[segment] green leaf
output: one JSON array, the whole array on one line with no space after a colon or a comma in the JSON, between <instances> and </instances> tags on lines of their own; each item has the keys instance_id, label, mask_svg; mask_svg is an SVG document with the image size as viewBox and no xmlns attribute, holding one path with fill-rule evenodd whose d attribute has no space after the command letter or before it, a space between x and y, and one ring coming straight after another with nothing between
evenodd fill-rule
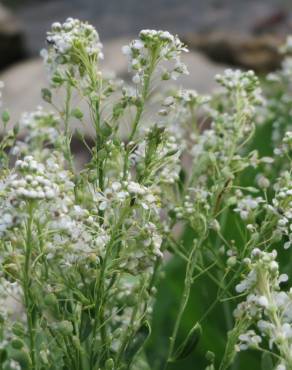
<instances>
[{"instance_id":1,"label":"green leaf","mask_svg":"<svg viewBox=\"0 0 292 370\"><path fill-rule=\"evenodd\" d=\"M184 359L190 355L195 349L200 339L202 332L201 326L197 323L190 331L186 338L182 343L177 349L171 361L172 362L178 361Z\"/></svg>"},{"instance_id":2,"label":"green leaf","mask_svg":"<svg viewBox=\"0 0 292 370\"><path fill-rule=\"evenodd\" d=\"M109 358L111 359L108 359L105 363L105 370L114 370L114 363L113 359Z\"/></svg>"},{"instance_id":3,"label":"green leaf","mask_svg":"<svg viewBox=\"0 0 292 370\"><path fill-rule=\"evenodd\" d=\"M51 293L50 293L46 295L43 300L43 304L45 307L50 313L52 315L56 318L59 318L60 316L58 300L55 294Z\"/></svg>"},{"instance_id":4,"label":"green leaf","mask_svg":"<svg viewBox=\"0 0 292 370\"><path fill-rule=\"evenodd\" d=\"M59 333L64 336L70 336L73 332L73 326L71 322L67 320L63 320L63 321L55 323L52 326L54 330L55 330Z\"/></svg>"},{"instance_id":5,"label":"green leaf","mask_svg":"<svg viewBox=\"0 0 292 370\"><path fill-rule=\"evenodd\" d=\"M151 328L148 322L149 321L145 321L140 327L137 331L132 341L128 346L125 352L125 359L128 363L129 360L131 362L135 356L140 350L143 346L150 335L151 333Z\"/></svg>"}]
</instances>

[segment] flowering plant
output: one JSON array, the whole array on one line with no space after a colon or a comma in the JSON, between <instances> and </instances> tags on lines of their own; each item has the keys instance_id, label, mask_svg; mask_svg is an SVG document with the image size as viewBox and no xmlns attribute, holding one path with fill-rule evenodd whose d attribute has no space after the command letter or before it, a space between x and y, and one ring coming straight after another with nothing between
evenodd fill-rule
<instances>
[{"instance_id":1,"label":"flowering plant","mask_svg":"<svg viewBox=\"0 0 292 370\"><path fill-rule=\"evenodd\" d=\"M180 56L188 50L178 38L165 31L145 30L122 51L128 59L133 86L109 78L100 71L99 63L103 55L98 33L88 24L69 18L62 24L55 22L47 36L48 48L41 52L49 74L49 87L42 90L43 99L52 106L52 112L39 107L35 112L23 114L17 126L10 130L8 112L2 108L3 136L0 148L0 251L0 369L77 370L178 369L187 356L197 356L197 343L204 333L205 321L217 304L223 309L225 320L224 352L205 346L206 357L201 368L225 370L238 361L236 353L250 348L257 349L272 369L292 369L292 337L291 292L286 286L288 275L279 273L276 249L288 255L292 239L292 192L291 165L292 135L287 124L291 108L290 84L292 73L288 39L285 50L287 54L282 70L269 76L263 93L255 73L228 70L215 77L221 89L212 96L202 96L192 90L174 89L159 95L154 87L188 72ZM152 316L156 301L159 306L159 288L169 261L179 261L184 267L184 277L177 309L166 344L153 354ZM210 282L217 288L212 303L201 315L194 314L184 339L181 332L194 284L199 279L206 288ZM72 137L76 133L91 158L83 168L78 167L72 148ZM255 139L271 126L271 145L275 156L263 154ZM85 125L93 131L93 141L78 129ZM229 232L230 226L237 229L236 238ZM64 99L57 98L59 90L63 92ZM158 106L155 113L149 106ZM126 120L129 130L122 126ZM288 273L289 265L283 267Z\"/></svg>"}]
</instances>

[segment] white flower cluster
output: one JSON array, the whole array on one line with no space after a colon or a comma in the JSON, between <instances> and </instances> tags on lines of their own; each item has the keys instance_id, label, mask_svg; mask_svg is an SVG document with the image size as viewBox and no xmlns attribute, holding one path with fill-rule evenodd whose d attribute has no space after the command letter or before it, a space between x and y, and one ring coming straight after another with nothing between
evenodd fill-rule
<instances>
[{"instance_id":1,"label":"white flower cluster","mask_svg":"<svg viewBox=\"0 0 292 370\"><path fill-rule=\"evenodd\" d=\"M13 370L21 370L21 366L19 362L12 359L10 360L9 361L9 368Z\"/></svg>"},{"instance_id":2,"label":"white flower cluster","mask_svg":"<svg viewBox=\"0 0 292 370\"><path fill-rule=\"evenodd\" d=\"M206 95L200 95L196 90L188 89L179 89L175 95L176 100L180 102L184 106L194 107L198 105L200 106L201 105L205 104L210 101L210 96Z\"/></svg>"},{"instance_id":3,"label":"white flower cluster","mask_svg":"<svg viewBox=\"0 0 292 370\"><path fill-rule=\"evenodd\" d=\"M249 195L245 196L238 200L237 207L233 210L240 215L241 219L246 220L250 219L256 212L257 211L260 204L264 202L263 198L261 197L253 197Z\"/></svg>"},{"instance_id":4,"label":"white flower cluster","mask_svg":"<svg viewBox=\"0 0 292 370\"><path fill-rule=\"evenodd\" d=\"M288 54L292 52L292 36L290 35L287 36L287 37L284 45L282 45L281 50L282 53Z\"/></svg>"},{"instance_id":5,"label":"white flower cluster","mask_svg":"<svg viewBox=\"0 0 292 370\"><path fill-rule=\"evenodd\" d=\"M2 215L0 221L0 236L2 237L5 231L11 227L13 226L14 222L13 216L8 210L7 204L2 203L0 209L1 212L2 210Z\"/></svg>"},{"instance_id":6,"label":"white flower cluster","mask_svg":"<svg viewBox=\"0 0 292 370\"><path fill-rule=\"evenodd\" d=\"M198 95L197 91L189 89L180 89L173 94L165 98L162 104L162 109L160 109L159 114L161 118L160 125L164 126L176 139L180 144L181 151L187 151L190 155L192 152L193 146L196 142L199 131L199 128L197 124L197 117L199 114L201 108L210 101L210 96Z\"/></svg>"},{"instance_id":7,"label":"white flower cluster","mask_svg":"<svg viewBox=\"0 0 292 370\"><path fill-rule=\"evenodd\" d=\"M18 140L12 149L11 152L12 155L22 155L34 152L34 156L38 155L39 148L43 153L45 145L55 145L58 141L60 133L59 132L60 121L58 117L52 112L46 112L43 108L39 106L36 111L24 113L21 117L19 122L19 126L22 131L26 134L23 141Z\"/></svg>"},{"instance_id":8,"label":"white flower cluster","mask_svg":"<svg viewBox=\"0 0 292 370\"><path fill-rule=\"evenodd\" d=\"M137 200L145 210L149 210L150 209L155 210L155 213L158 209L155 206L156 202L157 204L157 199L153 193L152 193L151 189L136 182L132 181L127 181L129 182L126 182L125 186L127 190L131 196L135 196Z\"/></svg>"},{"instance_id":9,"label":"white flower cluster","mask_svg":"<svg viewBox=\"0 0 292 370\"><path fill-rule=\"evenodd\" d=\"M22 298L22 290L20 284L12 279L3 278L2 275L4 275L4 271L2 267L2 258L0 258L1 263L0 267L1 271L0 284L0 328L1 332L0 341L0 351L7 348L11 342L13 336L12 328L15 322L25 322L23 311L23 307L21 303ZM3 359L6 365L10 366L9 369L21 370L21 368L17 361L10 359ZM5 330L3 330L3 324L5 324Z\"/></svg>"},{"instance_id":10,"label":"white flower cluster","mask_svg":"<svg viewBox=\"0 0 292 370\"><path fill-rule=\"evenodd\" d=\"M67 74L80 75L81 77L84 72L84 58L96 61L103 59L102 46L97 32L94 27L77 19L68 18L63 24L59 23L54 23L50 32L47 33L47 41L49 45L48 50L44 49L42 50L41 54L51 74L52 84L59 85L68 78Z\"/></svg>"},{"instance_id":11,"label":"white flower cluster","mask_svg":"<svg viewBox=\"0 0 292 370\"><path fill-rule=\"evenodd\" d=\"M242 110L247 116L251 116L254 112L254 105L261 105L264 103L261 89L259 86L259 81L254 72L252 71L243 72L239 70L226 69L223 75L216 75L216 81L230 92L235 91L241 99L243 105Z\"/></svg>"},{"instance_id":12,"label":"white flower cluster","mask_svg":"<svg viewBox=\"0 0 292 370\"><path fill-rule=\"evenodd\" d=\"M282 61L280 70L271 73L267 76L267 80L273 83L279 83L287 86L291 86L292 72L292 59L291 55L292 47L292 37L290 34L286 39L285 43L280 49L284 56ZM283 107L291 100L290 90L284 92L283 98L279 101L280 106ZM271 104L273 107L275 103L276 105L276 100L272 98L271 100Z\"/></svg>"},{"instance_id":13,"label":"white flower cluster","mask_svg":"<svg viewBox=\"0 0 292 370\"><path fill-rule=\"evenodd\" d=\"M282 145L274 149L274 154L277 156L289 155L291 153L292 149L292 131L289 130L285 132L283 138L281 136L282 141Z\"/></svg>"},{"instance_id":14,"label":"white flower cluster","mask_svg":"<svg viewBox=\"0 0 292 370\"><path fill-rule=\"evenodd\" d=\"M220 269L223 283L228 280L223 293L230 294L229 287L242 271L243 264L247 271L235 288L239 296L245 296L235 311L235 326L227 340L227 359L220 368L226 369L233 352L250 348L262 350L266 342L275 354L277 370L292 370L292 290L282 290L282 284L287 282L288 276L279 274L276 251L253 249L250 258L243 259L254 246L266 248L282 241L285 249L292 245L292 185L289 158L292 146L292 135L287 126L291 111L291 98L288 93L283 99L275 98L266 110L256 107L263 103L259 82L254 73L227 70L216 78L222 88L214 98L199 95L194 89L173 91L159 102L159 112L150 125L144 125L147 105L158 101L153 99L153 81L173 79L188 72L180 57L187 50L178 37L164 31L142 30L138 38L122 49L129 59L129 70L133 75L134 88L104 80L97 66L103 55L98 33L89 24L70 18L63 23L54 23L47 37L48 49L42 52L50 73L52 87L66 88L65 101L56 104L51 90L43 89L43 99L57 109L60 117L39 107L35 112L23 114L19 125L27 136L17 141L15 129L0 148L4 161L4 170L0 175L0 304L7 292L20 294L26 316L22 332L14 335L23 342L32 365L47 367L49 363L61 363L64 368L78 367L79 349L74 356L67 343L82 350L87 367L136 368L130 353L140 335L147 335L150 330L145 321L153 308L153 300L165 250L172 250L176 256L186 262L186 271L180 308L171 338L167 363L175 357L177 337L194 279L210 269ZM94 142L80 135L83 144L92 156L80 173L74 170L71 142L71 118L85 125L84 113L74 103L76 93L82 101L86 101L91 123L95 130ZM273 159L261 156L245 144L253 137L257 122L266 120L280 125L277 141L283 140L276 165L272 167ZM179 226L190 228L194 238L189 248L175 232ZM0 308L0 324L9 325L3 329L10 336L10 315L4 304ZM128 138L119 130L128 107L132 114ZM285 59L282 76L286 78L292 70L291 60ZM18 369L18 364L9 358L4 366ZM228 230L230 219L240 232L232 239L237 230ZM5 337L0 349L10 347L9 338ZM241 175L250 165L251 170L243 181ZM240 215L232 221L232 210Z\"/></svg>"},{"instance_id":15,"label":"white flower cluster","mask_svg":"<svg viewBox=\"0 0 292 370\"><path fill-rule=\"evenodd\" d=\"M11 183L11 187L15 193L17 197L28 199L32 199L41 200L43 199L50 200L56 197L59 191L58 186L50 180L46 173L46 169L44 165L38 162L31 156L27 156L22 160L17 160L15 164L16 169L23 175L20 178L16 177Z\"/></svg>"},{"instance_id":16,"label":"white flower cluster","mask_svg":"<svg viewBox=\"0 0 292 370\"><path fill-rule=\"evenodd\" d=\"M102 45L100 42L99 36L95 28L91 25L87 23L82 22L77 19L69 18L62 24L57 22L52 24L51 31L47 35L47 42L52 45L56 52L56 54L65 54L71 51L75 47L84 47L89 56L95 56L100 60L103 56L101 51Z\"/></svg>"},{"instance_id":17,"label":"white flower cluster","mask_svg":"<svg viewBox=\"0 0 292 370\"><path fill-rule=\"evenodd\" d=\"M0 235L4 235L8 232L11 238L18 239L20 236L18 231L27 217L27 209L24 200L40 201L34 211L34 216L43 229L47 239L44 254L48 260L55 260L62 265L70 266L78 261L81 263L93 257L96 262L105 252L105 247L109 239L107 232L96 223L96 216L92 216L89 210L83 208L75 203L74 184L70 178L70 173L62 168L58 162L60 158L50 158L43 164L38 162L31 156L27 156L22 160L17 160L15 166L19 173L10 175L6 182L3 193L4 193L0 208L2 215L0 223Z\"/></svg>"},{"instance_id":18,"label":"white flower cluster","mask_svg":"<svg viewBox=\"0 0 292 370\"><path fill-rule=\"evenodd\" d=\"M274 186L275 194L270 205L267 206L267 210L271 212L276 218L276 228L273 234L283 236L285 241L284 248L287 249L292 245L292 185L291 176L289 171L284 171Z\"/></svg>"},{"instance_id":19,"label":"white flower cluster","mask_svg":"<svg viewBox=\"0 0 292 370\"><path fill-rule=\"evenodd\" d=\"M158 213L158 209L156 205L157 200L155 196L150 189L142 185L137 182L129 180L130 181L115 181L108 185L108 186L102 194L102 192L94 193L94 200L98 203L98 207L101 211L114 209L114 206L121 205L127 201L128 201L135 197L136 204L140 204L143 209L147 210L151 209Z\"/></svg>"},{"instance_id":20,"label":"white flower cluster","mask_svg":"<svg viewBox=\"0 0 292 370\"><path fill-rule=\"evenodd\" d=\"M139 35L139 39L133 41L128 45L123 47L123 53L129 57L129 70L134 73L133 82L137 84L143 82L145 76L149 75L150 70L154 68L157 63L163 61L174 61L174 65L171 69L163 70L161 77L164 80L171 79L176 79L179 75L188 73L187 69L184 63L181 62L180 57L181 53L189 51L178 38L179 37L171 35L168 31L142 30Z\"/></svg>"},{"instance_id":21,"label":"white flower cluster","mask_svg":"<svg viewBox=\"0 0 292 370\"><path fill-rule=\"evenodd\" d=\"M0 310L0 317L1 321L6 320L12 321L16 317L18 307L16 302L18 302L18 306L21 298L21 289L20 285L16 282L12 282L6 279L1 277L0 280L0 303L1 301ZM0 272L3 274L3 271Z\"/></svg>"},{"instance_id":22,"label":"white flower cluster","mask_svg":"<svg viewBox=\"0 0 292 370\"><path fill-rule=\"evenodd\" d=\"M237 293L247 293L246 301L238 305L235 311L235 316L244 320L249 320L251 326L254 322L257 327L257 335L253 329L239 335L239 349L242 350L249 348L259 347L263 337L268 339L269 347L271 350L275 346L278 350L282 359L278 365L284 366L283 369L290 369L292 364L292 288L287 292L280 289L280 284L289 280L286 274L279 275L279 266L276 260L277 254L275 250L269 253L256 248L252 251L251 258L247 258L244 262L248 265L249 272L242 282L236 286Z\"/></svg>"},{"instance_id":23,"label":"white flower cluster","mask_svg":"<svg viewBox=\"0 0 292 370\"><path fill-rule=\"evenodd\" d=\"M243 97L247 97L249 92L251 95L248 97L253 99L255 103L262 103L262 97L258 94L261 94L261 90L259 87L259 83L258 79L253 71L243 72L239 70L226 69L223 75L219 74L215 77L217 82L228 90L232 90L237 89L241 93Z\"/></svg>"},{"instance_id":24,"label":"white flower cluster","mask_svg":"<svg viewBox=\"0 0 292 370\"><path fill-rule=\"evenodd\" d=\"M159 199L155 192L155 188L145 186L135 181L130 180L114 181L109 184L104 192L96 192L91 188L91 194L93 203L97 205L98 211L103 213L103 228L109 230L114 227L115 223L122 218L127 226L121 235L125 234L121 240L122 248L118 268L131 274L136 275L142 273L151 273L155 259L162 257L161 245L162 243L162 237L158 228L160 216L160 210ZM100 235L99 231L96 235ZM110 240L104 239L108 242ZM103 257L104 253L100 255ZM105 251L105 245L103 251Z\"/></svg>"},{"instance_id":25,"label":"white flower cluster","mask_svg":"<svg viewBox=\"0 0 292 370\"><path fill-rule=\"evenodd\" d=\"M292 131L287 131L287 133L286 131L283 139L283 143L288 145L290 150L291 150L292 140Z\"/></svg>"},{"instance_id":26,"label":"white flower cluster","mask_svg":"<svg viewBox=\"0 0 292 370\"><path fill-rule=\"evenodd\" d=\"M43 164L37 161L31 156L26 156L21 160L17 160L15 164L16 172L12 172L7 176L3 182L1 196L0 208L2 215L0 223L0 235L5 235L10 229L13 234L13 227L20 227L23 220L27 219L27 214L26 201L39 201L38 206L38 218L40 222L47 216L47 210L53 204L57 204L51 201L58 200L65 188L64 172L60 171L60 167L55 161L55 159L50 158ZM64 198L58 204L61 208L64 203ZM20 236L16 230L16 239ZM9 237L13 238L12 233Z\"/></svg>"},{"instance_id":27,"label":"white flower cluster","mask_svg":"<svg viewBox=\"0 0 292 370\"><path fill-rule=\"evenodd\" d=\"M51 207L50 213L47 217L48 222L47 227L48 233L52 233L52 238L47 244L46 251L48 260L56 261L64 267L69 267L84 264L91 260L98 264L100 258L104 257L106 246L109 240L109 235L102 227L98 227L94 217L91 216L88 210L84 209L79 206L73 205L71 197L67 195L63 199L63 204Z\"/></svg>"},{"instance_id":28,"label":"white flower cluster","mask_svg":"<svg viewBox=\"0 0 292 370\"><path fill-rule=\"evenodd\" d=\"M106 244L109 240L109 236L105 229L98 225L96 212L91 213L91 207L85 208L80 205L76 204L74 189L75 185L71 180L71 174L65 170L52 158L46 162L46 167L51 179L57 185L59 190L54 202L44 204L39 217L41 222L49 237L46 246L45 252L48 260L57 261L60 265L70 267L77 263L83 264L92 259L97 263L100 257L104 256Z\"/></svg>"},{"instance_id":29,"label":"white flower cluster","mask_svg":"<svg viewBox=\"0 0 292 370\"><path fill-rule=\"evenodd\" d=\"M211 193L204 188L199 186L195 187L192 187L188 189L186 194L183 199L181 205L174 207L174 211L178 219L182 219L189 220L193 228L201 231L206 229L206 215L208 215L211 209L211 205L210 203L211 197Z\"/></svg>"},{"instance_id":30,"label":"white flower cluster","mask_svg":"<svg viewBox=\"0 0 292 370\"><path fill-rule=\"evenodd\" d=\"M133 241L129 240L123 243L123 251L121 254L121 259L120 268L134 276L139 276L142 272L146 276L153 273L154 263L156 259L164 256L161 250L162 238L155 224L151 222L146 222L142 230L137 222L133 222L132 228L129 231L133 237Z\"/></svg>"},{"instance_id":31,"label":"white flower cluster","mask_svg":"<svg viewBox=\"0 0 292 370\"><path fill-rule=\"evenodd\" d=\"M256 334L254 330L249 330L245 333L240 335L239 338L239 346L240 350L246 350L250 348L257 348L260 343L262 342L262 338L258 335Z\"/></svg>"},{"instance_id":32,"label":"white flower cluster","mask_svg":"<svg viewBox=\"0 0 292 370\"><path fill-rule=\"evenodd\" d=\"M227 92L221 96L220 104L226 107L223 114L220 110L214 108L214 102L207 103L208 99L203 99L204 107L211 119L211 127L206 129L202 133L197 125L194 129L195 134L189 135L192 140L192 146L189 151L192 156L192 162L194 163L193 174L194 187L196 181L203 178L214 180L214 186L211 192L216 193L220 181L231 181L236 174L252 164L250 159L251 153L246 157L242 156L241 146L246 142L255 128L252 118L255 113L255 107L258 102L259 86L259 80L251 73L238 71L234 72L227 70L224 75L217 76L217 79ZM189 122L195 121L194 116ZM203 187L209 186L204 182ZM223 95L226 99L222 99Z\"/></svg>"},{"instance_id":33,"label":"white flower cluster","mask_svg":"<svg viewBox=\"0 0 292 370\"><path fill-rule=\"evenodd\" d=\"M267 77L268 88L275 90L281 91L281 100L276 94L269 97L264 117L266 119L273 123L272 137L275 155L283 154L282 148L277 147L282 144L286 150L288 145L281 142L287 131L292 131L292 126L290 120L286 118L290 116L292 98L291 94L292 72L291 42L291 36L288 36L286 43L281 50L285 55L280 68L278 71L270 73Z\"/></svg>"}]
</instances>

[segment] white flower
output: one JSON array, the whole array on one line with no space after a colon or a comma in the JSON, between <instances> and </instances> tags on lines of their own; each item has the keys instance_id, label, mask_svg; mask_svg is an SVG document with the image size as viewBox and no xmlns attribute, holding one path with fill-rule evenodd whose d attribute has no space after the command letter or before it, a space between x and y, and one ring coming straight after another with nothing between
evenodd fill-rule
<instances>
[{"instance_id":1,"label":"white flower","mask_svg":"<svg viewBox=\"0 0 292 370\"><path fill-rule=\"evenodd\" d=\"M281 364L277 365L277 366L275 370L287 370L286 366L284 364Z\"/></svg>"},{"instance_id":2,"label":"white flower","mask_svg":"<svg viewBox=\"0 0 292 370\"><path fill-rule=\"evenodd\" d=\"M144 195L146 193L146 189L138 183L136 182L131 181L127 186L127 190L131 193L140 195Z\"/></svg>"},{"instance_id":3,"label":"white flower","mask_svg":"<svg viewBox=\"0 0 292 370\"><path fill-rule=\"evenodd\" d=\"M238 213L243 220L246 220L251 216L254 211L256 211L260 204L264 202L264 200L260 197L254 198L249 195L239 200L237 207L233 210Z\"/></svg>"},{"instance_id":4,"label":"white flower","mask_svg":"<svg viewBox=\"0 0 292 370\"><path fill-rule=\"evenodd\" d=\"M267 308L269 304L269 303L268 299L264 296L260 296L258 299L258 303L261 304L259 305L265 308Z\"/></svg>"},{"instance_id":5,"label":"white flower","mask_svg":"<svg viewBox=\"0 0 292 370\"><path fill-rule=\"evenodd\" d=\"M240 335L239 338L240 343L239 346L241 350L245 350L249 348L256 348L262 342L262 338L256 334L253 330L249 330L249 331L245 333Z\"/></svg>"}]
</instances>

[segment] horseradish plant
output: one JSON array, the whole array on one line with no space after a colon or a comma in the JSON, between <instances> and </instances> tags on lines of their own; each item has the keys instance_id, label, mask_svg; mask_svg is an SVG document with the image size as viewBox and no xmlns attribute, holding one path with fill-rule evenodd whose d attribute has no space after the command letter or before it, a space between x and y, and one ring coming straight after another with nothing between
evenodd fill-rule
<instances>
[{"instance_id":1,"label":"horseradish plant","mask_svg":"<svg viewBox=\"0 0 292 370\"><path fill-rule=\"evenodd\" d=\"M185 276L178 310L166 351L160 361L160 369L166 369L187 356L196 356L196 344L204 332L204 320L213 307L206 307L204 316L192 327L182 344L177 339L194 280L201 278L203 283L211 280L219 287L214 302L221 305L233 326L226 337L226 350L217 358L209 351L204 368L225 370L235 362L237 352L252 348L268 355L271 367L279 370L292 369L292 293L286 286L288 275L280 273L276 249L289 251L292 240L292 192L291 165L292 135L287 126L292 105L291 89L292 65L290 57L291 39L287 42L282 70L269 76L269 91L277 92L264 98L257 78L253 72L228 71L215 77L221 89L212 96L201 96L192 90L170 89L168 93L156 94L156 86L189 72L179 57L188 50L178 38L165 31L142 30L138 38L122 49L128 60L133 82L129 85L103 75L99 67L103 55L98 33L88 24L69 18L64 24L54 23L47 35L48 48L42 52L49 78L49 88L42 90L43 99L52 106L52 112L39 107L35 112L23 114L17 125L10 129L8 112L2 108L3 129L0 151L0 237L0 369L107 370L152 369L151 356L161 357L160 348L153 354L145 354L147 340L151 333L151 318L158 285L164 268L170 258L181 260L185 265ZM271 122L274 126L271 141L275 153L274 158L259 155L252 145L255 131ZM71 143L74 132L90 154L90 161L80 170L76 164ZM241 234L241 243L230 240L227 231L230 218L237 220ZM182 232L177 232L177 225L192 230L191 248L183 244ZM256 174L250 185L245 180L250 167ZM93 134L93 140L85 135L90 129Z\"/></svg>"}]
</instances>

